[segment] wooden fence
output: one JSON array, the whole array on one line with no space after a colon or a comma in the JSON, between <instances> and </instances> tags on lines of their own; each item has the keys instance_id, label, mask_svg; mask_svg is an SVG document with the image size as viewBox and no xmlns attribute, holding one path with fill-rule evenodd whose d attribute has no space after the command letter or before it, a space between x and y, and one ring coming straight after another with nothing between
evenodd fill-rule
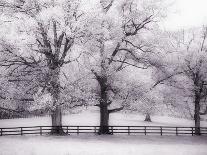
<instances>
[{"instance_id":1,"label":"wooden fence","mask_svg":"<svg viewBox=\"0 0 207 155\"><path fill-rule=\"evenodd\" d=\"M182 135L195 135L195 127L180 127L160 126L109 126L109 127L111 134L118 134L137 135L177 135L175 136ZM49 126L33 126L31 127L18 127L4 128L0 128L0 136L13 135L46 135L50 133L53 127ZM66 134L77 134L77 135L85 133L86 134L92 133L94 134L98 133L99 126L63 126L63 130L64 130ZM207 127L200 127L201 135L207 135Z\"/></svg>"}]
</instances>

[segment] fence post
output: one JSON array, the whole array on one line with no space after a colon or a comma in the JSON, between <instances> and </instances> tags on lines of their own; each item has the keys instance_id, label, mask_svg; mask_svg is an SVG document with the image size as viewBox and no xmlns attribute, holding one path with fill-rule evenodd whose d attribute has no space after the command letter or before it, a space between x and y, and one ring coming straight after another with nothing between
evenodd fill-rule
<instances>
[{"instance_id":1,"label":"fence post","mask_svg":"<svg viewBox=\"0 0 207 155\"><path fill-rule=\"evenodd\" d=\"M94 133L96 133L96 126L94 126Z\"/></svg>"},{"instance_id":2,"label":"fence post","mask_svg":"<svg viewBox=\"0 0 207 155\"><path fill-rule=\"evenodd\" d=\"M195 128L191 127L192 133L192 137L194 134L193 130L194 131L193 129Z\"/></svg>"},{"instance_id":3,"label":"fence post","mask_svg":"<svg viewBox=\"0 0 207 155\"><path fill-rule=\"evenodd\" d=\"M113 136L113 126L111 126L111 133Z\"/></svg>"},{"instance_id":4,"label":"fence post","mask_svg":"<svg viewBox=\"0 0 207 155\"><path fill-rule=\"evenodd\" d=\"M1 127L1 137L3 134L3 129Z\"/></svg>"},{"instance_id":5,"label":"fence post","mask_svg":"<svg viewBox=\"0 0 207 155\"><path fill-rule=\"evenodd\" d=\"M128 135L130 135L130 126L128 126Z\"/></svg>"},{"instance_id":6,"label":"fence post","mask_svg":"<svg viewBox=\"0 0 207 155\"><path fill-rule=\"evenodd\" d=\"M176 137L178 134L178 127L176 127Z\"/></svg>"},{"instance_id":7,"label":"fence post","mask_svg":"<svg viewBox=\"0 0 207 155\"><path fill-rule=\"evenodd\" d=\"M21 128L21 135L23 135L23 131L21 126L20 130Z\"/></svg>"},{"instance_id":8,"label":"fence post","mask_svg":"<svg viewBox=\"0 0 207 155\"><path fill-rule=\"evenodd\" d=\"M146 127L145 125L144 130L145 135L147 135Z\"/></svg>"},{"instance_id":9,"label":"fence post","mask_svg":"<svg viewBox=\"0 0 207 155\"><path fill-rule=\"evenodd\" d=\"M66 132L68 135L68 125L66 128L67 131Z\"/></svg>"},{"instance_id":10,"label":"fence post","mask_svg":"<svg viewBox=\"0 0 207 155\"><path fill-rule=\"evenodd\" d=\"M163 134L162 127L160 127L160 133L162 137Z\"/></svg>"},{"instance_id":11,"label":"fence post","mask_svg":"<svg viewBox=\"0 0 207 155\"><path fill-rule=\"evenodd\" d=\"M77 135L79 135L79 126L77 126Z\"/></svg>"},{"instance_id":12,"label":"fence post","mask_svg":"<svg viewBox=\"0 0 207 155\"><path fill-rule=\"evenodd\" d=\"M42 135L42 127L40 125L40 135Z\"/></svg>"}]
</instances>

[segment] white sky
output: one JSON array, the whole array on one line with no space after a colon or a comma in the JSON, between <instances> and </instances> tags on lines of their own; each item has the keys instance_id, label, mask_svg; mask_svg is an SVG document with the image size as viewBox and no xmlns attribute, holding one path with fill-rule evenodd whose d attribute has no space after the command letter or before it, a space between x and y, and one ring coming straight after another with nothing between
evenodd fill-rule
<instances>
[{"instance_id":1,"label":"white sky","mask_svg":"<svg viewBox=\"0 0 207 155\"><path fill-rule=\"evenodd\" d=\"M207 0L174 0L175 2L174 6L171 10L169 14L169 15L164 23L166 29L174 29L187 28L195 26L199 26L205 24L207 24Z\"/></svg>"},{"instance_id":2,"label":"white sky","mask_svg":"<svg viewBox=\"0 0 207 155\"><path fill-rule=\"evenodd\" d=\"M161 23L161 27L162 25L164 29L170 30L174 30L178 29L187 28L198 26L203 26L201 25L207 24L207 0L164 0L164 1L171 4L173 1L173 6L168 9L168 15L166 19ZM90 4L91 7L92 5L97 0L85 0L86 4L84 7L86 7Z\"/></svg>"}]
</instances>

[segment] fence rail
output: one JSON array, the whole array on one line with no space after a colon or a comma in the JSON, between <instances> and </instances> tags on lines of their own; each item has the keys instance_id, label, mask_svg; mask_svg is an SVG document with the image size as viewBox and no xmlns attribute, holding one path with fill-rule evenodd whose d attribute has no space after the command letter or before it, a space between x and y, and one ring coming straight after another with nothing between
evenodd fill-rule
<instances>
[{"instance_id":1,"label":"fence rail","mask_svg":"<svg viewBox=\"0 0 207 155\"><path fill-rule=\"evenodd\" d=\"M182 135L195 135L195 127L182 127L162 126L109 126L109 130L111 134L118 134L137 135L177 135L175 136ZM34 126L30 127L16 127L4 128L0 128L0 136L13 135L46 135L50 133L53 129L52 126ZM99 127L100 126L62 126L63 129L66 134L77 134L77 135L85 133L98 133ZM201 135L207 135L207 127L200 127L200 131Z\"/></svg>"}]
</instances>

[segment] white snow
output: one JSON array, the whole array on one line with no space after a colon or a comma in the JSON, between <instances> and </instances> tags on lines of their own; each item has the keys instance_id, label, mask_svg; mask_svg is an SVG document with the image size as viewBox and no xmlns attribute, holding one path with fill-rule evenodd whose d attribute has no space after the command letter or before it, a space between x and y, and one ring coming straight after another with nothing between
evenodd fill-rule
<instances>
[{"instance_id":1,"label":"white snow","mask_svg":"<svg viewBox=\"0 0 207 155\"><path fill-rule=\"evenodd\" d=\"M152 116L152 122L147 122L143 121L145 116L133 113L115 113L110 115L110 125L114 125L139 126L145 125L164 126L194 126L194 121L192 120L162 116ZM71 114L63 116L63 125L99 125L99 115L98 111L87 111L77 114ZM44 126L51 125L51 119L48 115L48 117L24 118L16 119L8 119L0 120L0 127L10 127L29 126L40 126L40 125ZM207 127L207 121L201 121L201 126Z\"/></svg>"},{"instance_id":2,"label":"white snow","mask_svg":"<svg viewBox=\"0 0 207 155\"><path fill-rule=\"evenodd\" d=\"M183 136L179 137L173 136L119 136L112 136L84 135L79 136L53 137L28 136L14 137L0 137L0 145L1 155L206 155L207 153L207 137L197 137Z\"/></svg>"}]
</instances>

